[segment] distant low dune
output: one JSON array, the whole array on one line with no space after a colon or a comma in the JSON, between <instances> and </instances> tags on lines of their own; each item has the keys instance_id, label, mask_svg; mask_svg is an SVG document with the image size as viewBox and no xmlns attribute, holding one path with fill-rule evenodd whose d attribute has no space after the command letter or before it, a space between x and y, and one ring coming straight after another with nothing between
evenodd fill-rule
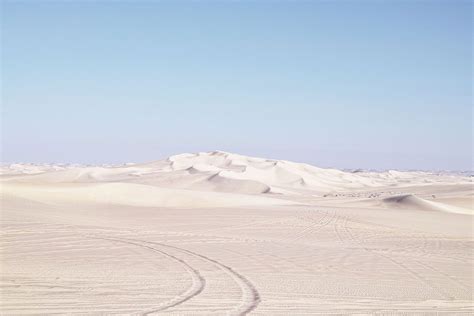
<instances>
[{"instance_id":1,"label":"distant low dune","mask_svg":"<svg viewBox=\"0 0 474 316\"><path fill-rule=\"evenodd\" d=\"M410 194L405 195L400 195L389 197L382 200L386 203L390 205L407 209L412 209L430 211L438 211L463 214L468 214L472 215L474 212L471 210L460 207L452 206L437 202L429 201Z\"/></svg>"}]
</instances>

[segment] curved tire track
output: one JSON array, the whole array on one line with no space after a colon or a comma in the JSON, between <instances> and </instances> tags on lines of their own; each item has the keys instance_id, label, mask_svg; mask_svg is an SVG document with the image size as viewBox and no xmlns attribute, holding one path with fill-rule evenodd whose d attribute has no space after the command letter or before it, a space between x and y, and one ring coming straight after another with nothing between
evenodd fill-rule
<instances>
[{"instance_id":1,"label":"curved tire track","mask_svg":"<svg viewBox=\"0 0 474 316\"><path fill-rule=\"evenodd\" d=\"M194 268L189 264L185 261L164 251L155 248L150 246L145 245L131 241L119 239L112 238L94 237L95 239L99 239L112 241L129 244L148 249L152 251L157 252L171 259L180 263L185 269L191 277L192 281L192 285L184 292L174 298L167 301L163 302L154 308L140 313L142 315L147 315L174 307L183 303L200 294L203 290L205 286L206 282L198 270Z\"/></svg>"},{"instance_id":2,"label":"curved tire track","mask_svg":"<svg viewBox=\"0 0 474 316\"><path fill-rule=\"evenodd\" d=\"M244 276L236 271L231 267L224 264L216 260L195 252L182 248L156 242L151 242L142 240L130 239L126 239L127 241L138 242L148 244L157 245L163 247L174 249L178 251L201 259L214 265L231 277L240 288L242 293L242 299L241 304L228 312L228 315L245 315L256 308L261 300L260 294L254 285Z\"/></svg>"}]
</instances>

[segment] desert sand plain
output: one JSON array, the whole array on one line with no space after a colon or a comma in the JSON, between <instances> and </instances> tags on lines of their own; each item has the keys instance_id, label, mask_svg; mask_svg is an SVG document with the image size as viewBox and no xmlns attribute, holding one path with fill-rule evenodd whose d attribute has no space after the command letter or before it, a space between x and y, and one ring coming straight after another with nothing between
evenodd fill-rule
<instances>
[{"instance_id":1,"label":"desert sand plain","mask_svg":"<svg viewBox=\"0 0 474 316\"><path fill-rule=\"evenodd\" d=\"M48 314L121 315L236 315L425 314L473 314L473 190L471 174L387 171L378 172L323 169L301 163L249 157L218 151L178 155L156 162L115 166L93 166L17 164L3 166L1 178L1 252L0 315Z\"/></svg>"}]
</instances>

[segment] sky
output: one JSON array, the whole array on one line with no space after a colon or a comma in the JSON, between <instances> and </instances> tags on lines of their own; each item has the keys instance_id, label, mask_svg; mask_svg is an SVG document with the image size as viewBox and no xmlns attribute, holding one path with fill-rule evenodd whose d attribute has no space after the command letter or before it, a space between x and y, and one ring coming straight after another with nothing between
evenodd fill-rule
<instances>
[{"instance_id":1,"label":"sky","mask_svg":"<svg viewBox=\"0 0 474 316\"><path fill-rule=\"evenodd\" d=\"M222 150L246 155L305 162L319 166L340 168L472 170L472 4L468 1L148 1L4 1L1 8L1 70L2 84L1 107L1 158L3 163L24 162L118 163L153 161L178 153Z\"/></svg>"}]
</instances>

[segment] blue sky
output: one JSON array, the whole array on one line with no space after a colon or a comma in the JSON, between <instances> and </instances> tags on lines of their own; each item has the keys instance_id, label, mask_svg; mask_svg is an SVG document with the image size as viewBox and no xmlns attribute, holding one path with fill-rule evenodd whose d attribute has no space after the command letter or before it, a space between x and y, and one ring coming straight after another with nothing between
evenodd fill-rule
<instances>
[{"instance_id":1,"label":"blue sky","mask_svg":"<svg viewBox=\"0 0 474 316\"><path fill-rule=\"evenodd\" d=\"M2 1L2 158L4 162L50 162L111 163L155 160L177 153L213 150L217 149L251 155L307 162L324 167L355 168L472 169L472 88L471 4L467 1L343 1L274 2L264 1L228 2L157 2L74 1L64 2Z\"/></svg>"}]
</instances>

